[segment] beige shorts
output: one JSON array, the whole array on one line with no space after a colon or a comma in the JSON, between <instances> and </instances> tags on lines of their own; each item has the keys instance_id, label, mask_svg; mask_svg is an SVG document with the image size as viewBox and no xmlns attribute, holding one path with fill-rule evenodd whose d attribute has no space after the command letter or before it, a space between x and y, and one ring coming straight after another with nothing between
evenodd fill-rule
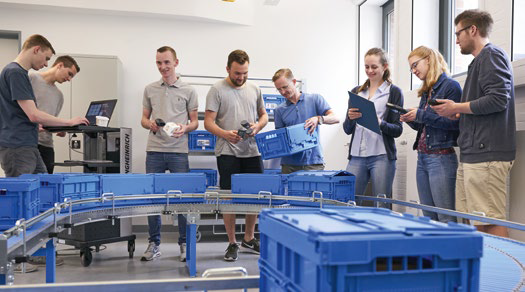
<instances>
[{"instance_id":1,"label":"beige shorts","mask_svg":"<svg viewBox=\"0 0 525 292\"><path fill-rule=\"evenodd\" d=\"M512 167L513 161L490 161L492 162L470 163L459 163L457 172L456 189L456 210L461 212L470 213L484 213L486 217L506 220L507 178ZM475 221L470 221L474 225L486 225L486 223Z\"/></svg>"}]
</instances>

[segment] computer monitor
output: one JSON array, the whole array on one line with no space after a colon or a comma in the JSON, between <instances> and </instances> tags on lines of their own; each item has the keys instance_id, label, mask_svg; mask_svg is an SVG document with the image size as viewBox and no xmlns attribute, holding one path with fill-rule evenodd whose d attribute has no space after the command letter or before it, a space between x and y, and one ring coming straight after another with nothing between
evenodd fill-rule
<instances>
[{"instance_id":1,"label":"computer monitor","mask_svg":"<svg viewBox=\"0 0 525 292\"><path fill-rule=\"evenodd\" d=\"M89 121L90 125L96 125L96 116L103 116L108 118L110 120L117 102L117 99L113 99L111 100L92 101L90 104L85 117Z\"/></svg>"}]
</instances>

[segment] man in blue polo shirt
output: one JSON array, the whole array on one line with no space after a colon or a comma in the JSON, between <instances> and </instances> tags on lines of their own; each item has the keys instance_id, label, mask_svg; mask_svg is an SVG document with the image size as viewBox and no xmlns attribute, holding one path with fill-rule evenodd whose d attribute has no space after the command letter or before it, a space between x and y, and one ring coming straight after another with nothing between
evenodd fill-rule
<instances>
[{"instance_id":1,"label":"man in blue polo shirt","mask_svg":"<svg viewBox=\"0 0 525 292\"><path fill-rule=\"evenodd\" d=\"M272 79L276 88L281 95L285 97L287 101L276 108L274 114L275 128L277 129L303 123L305 123L305 128L309 128L309 133L313 133L320 124L334 124L339 123L339 120L334 114L326 100L319 94L315 94L301 93L296 87L297 82L290 69L284 68L278 70L274 75ZM287 174L301 170L324 170L324 163L321 145L289 156L281 158L282 173Z\"/></svg>"}]
</instances>

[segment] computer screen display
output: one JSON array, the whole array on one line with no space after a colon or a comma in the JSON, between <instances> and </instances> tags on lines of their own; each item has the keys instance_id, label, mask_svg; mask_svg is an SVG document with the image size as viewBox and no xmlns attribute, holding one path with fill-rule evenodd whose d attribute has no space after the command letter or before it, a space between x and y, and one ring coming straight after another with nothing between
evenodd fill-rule
<instances>
[{"instance_id":1,"label":"computer screen display","mask_svg":"<svg viewBox=\"0 0 525 292\"><path fill-rule=\"evenodd\" d=\"M92 101L87 111L86 115L86 119L88 119L91 125L95 125L96 123L96 116L103 116L108 118L110 120L117 102L117 99L111 99L113 100Z\"/></svg>"}]
</instances>

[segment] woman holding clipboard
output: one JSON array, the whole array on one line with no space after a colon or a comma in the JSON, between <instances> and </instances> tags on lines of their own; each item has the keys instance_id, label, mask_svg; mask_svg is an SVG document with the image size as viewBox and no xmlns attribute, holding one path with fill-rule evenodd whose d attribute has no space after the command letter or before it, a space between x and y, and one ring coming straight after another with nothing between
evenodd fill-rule
<instances>
[{"instance_id":1,"label":"woman holding clipboard","mask_svg":"<svg viewBox=\"0 0 525 292\"><path fill-rule=\"evenodd\" d=\"M450 99L460 103L462 91L458 82L447 76L448 67L442 55L437 51L424 46L420 46L411 52L408 57L411 72L424 82L418 92L420 99L419 107L411 109L399 119L418 132L412 149L419 151L416 172L417 185L420 202L425 205L455 210L455 191L456 173L458 166L458 161L453 146L457 146L457 140L459 133L459 120L452 120L438 115L430 106L434 104L436 99ZM448 222L455 221L455 217L428 211L423 211L424 215L436 221Z\"/></svg>"},{"instance_id":2,"label":"woman holding clipboard","mask_svg":"<svg viewBox=\"0 0 525 292\"><path fill-rule=\"evenodd\" d=\"M386 53L381 48L372 48L365 55L365 70L368 78L363 85L355 87L352 92L374 103L381 135L359 125L356 121L363 116L358 108L353 107L349 98L347 115L343 126L345 133L352 136L349 149L347 170L356 176L356 195L363 195L369 180L372 186L372 196L383 195L392 198L392 188L396 167L396 150L394 139L402 135L402 125L399 119L399 112L386 107L386 102L403 107L403 96L400 88L392 84ZM383 204L383 206L390 208L390 204Z\"/></svg>"}]
</instances>

